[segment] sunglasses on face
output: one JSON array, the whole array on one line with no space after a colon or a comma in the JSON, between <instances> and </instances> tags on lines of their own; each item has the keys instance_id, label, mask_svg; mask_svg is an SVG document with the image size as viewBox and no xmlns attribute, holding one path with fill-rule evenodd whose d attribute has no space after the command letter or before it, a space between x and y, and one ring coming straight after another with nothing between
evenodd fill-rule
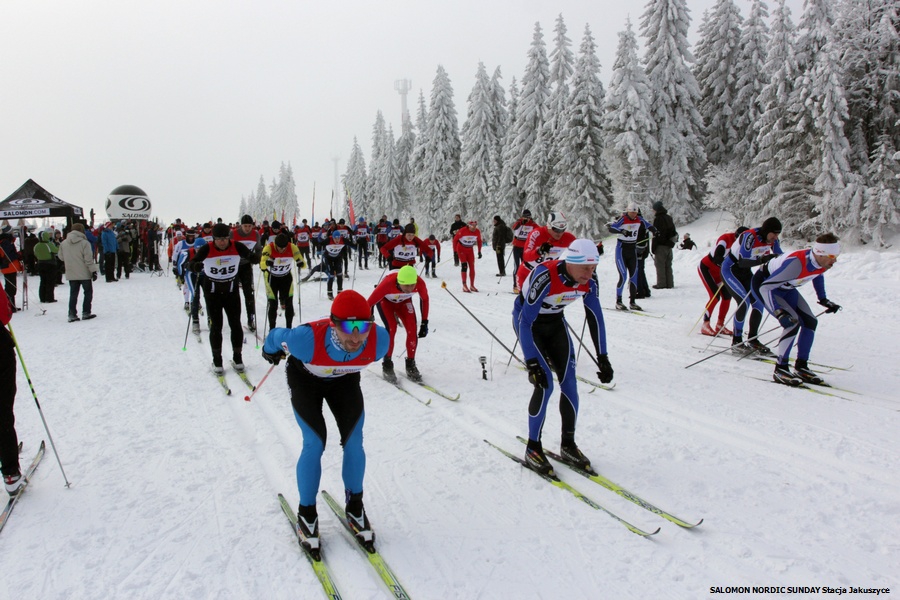
<instances>
[{"instance_id":1,"label":"sunglasses on face","mask_svg":"<svg viewBox=\"0 0 900 600\"><path fill-rule=\"evenodd\" d=\"M374 321L358 319L348 320L332 319L333 324L342 332L349 335L357 331L361 334L366 334L374 325Z\"/></svg>"}]
</instances>

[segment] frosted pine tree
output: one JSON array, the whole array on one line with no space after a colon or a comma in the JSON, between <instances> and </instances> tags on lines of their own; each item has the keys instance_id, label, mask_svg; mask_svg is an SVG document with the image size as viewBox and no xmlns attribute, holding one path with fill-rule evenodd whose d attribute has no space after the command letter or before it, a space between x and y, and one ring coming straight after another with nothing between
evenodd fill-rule
<instances>
[{"instance_id":1,"label":"frosted pine tree","mask_svg":"<svg viewBox=\"0 0 900 600\"><path fill-rule=\"evenodd\" d=\"M529 61L522 79L515 122L516 135L510 158L520 199L530 206L535 218L539 223L543 222L549 207L546 185L548 180L547 161L548 141L542 134L546 108L549 95L549 66L540 23L535 23L532 42L528 53Z\"/></svg>"},{"instance_id":2,"label":"frosted pine tree","mask_svg":"<svg viewBox=\"0 0 900 600\"><path fill-rule=\"evenodd\" d=\"M397 176L397 182L399 198L399 205L403 207L405 211L412 213L412 200L413 196L412 185L412 169L411 162L416 142L416 134L411 123L407 123L403 130L402 134L395 144L393 153Z\"/></svg>"},{"instance_id":3,"label":"frosted pine tree","mask_svg":"<svg viewBox=\"0 0 900 600\"><path fill-rule=\"evenodd\" d=\"M442 66L438 66L433 86L427 119L421 186L422 200L415 208L417 221L425 231L444 230L443 223L451 221L451 213L446 210L458 178L461 146L459 136L456 110L453 101L453 91L449 77Z\"/></svg>"},{"instance_id":4,"label":"frosted pine tree","mask_svg":"<svg viewBox=\"0 0 900 600\"><path fill-rule=\"evenodd\" d=\"M554 46L550 56L550 95L547 102L547 108L543 125L543 136L547 143L548 187L547 206L557 206L563 198L557 195L559 178L563 175L559 170L559 163L561 159L561 148L564 125L571 96L569 82L574 71L575 58L571 48L571 41L567 35L567 29L561 13L557 18L554 30Z\"/></svg>"},{"instance_id":5,"label":"frosted pine tree","mask_svg":"<svg viewBox=\"0 0 900 600\"><path fill-rule=\"evenodd\" d=\"M291 225L293 220L299 213L299 208L295 182L293 176L292 168L289 164L282 163L279 172L279 177L277 181L273 181L270 198L275 217L284 224Z\"/></svg>"},{"instance_id":6,"label":"frosted pine tree","mask_svg":"<svg viewBox=\"0 0 900 600\"><path fill-rule=\"evenodd\" d=\"M490 124L493 146L490 151L494 168L495 182L489 197L485 199L484 214L492 216L499 213L507 221L505 208L500 201L502 194L500 190L500 185L503 167L502 162L504 142L508 131L510 116L505 92L500 82L502 78L501 70L498 66L494 71L489 84L490 88L489 101L492 118Z\"/></svg>"},{"instance_id":7,"label":"frosted pine tree","mask_svg":"<svg viewBox=\"0 0 900 600\"><path fill-rule=\"evenodd\" d=\"M270 200L268 190L263 175L260 175L260 177L257 188L256 196L259 213L258 219L270 222L273 220L273 211L274 209Z\"/></svg>"},{"instance_id":8,"label":"frosted pine tree","mask_svg":"<svg viewBox=\"0 0 900 600\"><path fill-rule=\"evenodd\" d=\"M399 188L399 176L395 156L395 145L392 127L389 127L383 139L384 145L381 154L381 159L378 166L379 170L376 177L380 190L379 196L382 200L382 212L389 215L405 216L409 214L409 207L402 205Z\"/></svg>"},{"instance_id":9,"label":"frosted pine tree","mask_svg":"<svg viewBox=\"0 0 900 600\"><path fill-rule=\"evenodd\" d=\"M704 147L709 164L716 165L730 162L739 139L733 108L737 94L738 64L740 49L742 18L733 0L717 0L713 10L706 15L708 19L701 28L703 37L698 41L694 71L700 91L700 99L697 106L705 124Z\"/></svg>"},{"instance_id":10,"label":"frosted pine tree","mask_svg":"<svg viewBox=\"0 0 900 600\"><path fill-rule=\"evenodd\" d=\"M767 5L761 0L752 0L750 14L744 25L736 71L737 75L735 104L733 110L734 126L737 131L739 140L734 150L743 171L748 169L756 152L755 141L758 130L758 124L762 111L759 102L760 95L768 79L765 69L766 54L769 42L769 32L767 24L768 14Z\"/></svg>"},{"instance_id":11,"label":"frosted pine tree","mask_svg":"<svg viewBox=\"0 0 900 600\"><path fill-rule=\"evenodd\" d=\"M834 38L830 0L807 0L800 26L802 33L798 39L797 54L801 74L798 82L794 104L800 115L799 126L806 148L804 155L808 157L807 168L814 185L808 191L807 210L799 215L802 220L796 224L798 231L810 237L825 230L840 230L855 226L858 221L858 207L850 208L861 187L859 177L851 172L849 161L849 144L844 133L844 125L848 117L845 93L842 83L843 75Z\"/></svg>"},{"instance_id":12,"label":"frosted pine tree","mask_svg":"<svg viewBox=\"0 0 900 600\"><path fill-rule=\"evenodd\" d=\"M629 202L633 202L648 211L651 203L647 201L647 172L651 155L655 152L657 145L655 136L656 126L650 111L651 94L648 80L638 58L638 44L629 19L625 31L619 33L619 39L612 77L606 96L603 123L604 138L603 155L611 181L614 212L621 211Z\"/></svg>"},{"instance_id":13,"label":"frosted pine tree","mask_svg":"<svg viewBox=\"0 0 900 600\"><path fill-rule=\"evenodd\" d=\"M586 25L572 84L572 92L559 134L559 175L554 195L560 199L558 206L568 217L570 231L579 237L595 238L606 232L604 225L611 217L610 187L602 159L604 134L602 121L604 101L604 90L599 77L600 64L596 56L596 46L590 28Z\"/></svg>"},{"instance_id":14,"label":"frosted pine tree","mask_svg":"<svg viewBox=\"0 0 900 600\"><path fill-rule=\"evenodd\" d=\"M871 241L878 246L886 246L885 240L891 230L896 231L900 225L900 152L896 152L889 135L884 134L876 146L869 167L869 186L866 192L866 199L860 219L860 230L864 238Z\"/></svg>"},{"instance_id":15,"label":"frosted pine tree","mask_svg":"<svg viewBox=\"0 0 900 600\"><path fill-rule=\"evenodd\" d=\"M699 217L703 194L702 179L707 162L701 140L703 128L702 118L696 107L700 94L697 83L688 65L693 59L688 47L687 34L690 22L689 11L684 0L650 0L642 17L641 30L647 41L645 64L651 90L651 114L655 122L658 147L651 159L653 181L650 185L651 200L661 200L675 222L687 222Z\"/></svg>"},{"instance_id":16,"label":"frosted pine tree","mask_svg":"<svg viewBox=\"0 0 900 600\"><path fill-rule=\"evenodd\" d=\"M241 216L249 214L248 207L247 199L242 195L237 218L239 224Z\"/></svg>"},{"instance_id":17,"label":"frosted pine tree","mask_svg":"<svg viewBox=\"0 0 900 600\"><path fill-rule=\"evenodd\" d=\"M528 52L528 64L522 77L521 88L516 105L514 137L504 150L504 185L515 182L519 203L515 211L516 215L527 204L538 222L543 222L548 205L545 187L547 180L547 144L541 133L550 90L550 69L540 23L534 23L534 32Z\"/></svg>"},{"instance_id":18,"label":"frosted pine tree","mask_svg":"<svg viewBox=\"0 0 900 600\"><path fill-rule=\"evenodd\" d=\"M518 163L516 159L517 146L515 142L517 135L516 113L518 109L518 99L519 95L516 78L513 76L510 86L508 110L508 120L500 157L501 171L494 203L497 212L502 215L519 216L523 207L524 197L520 197L517 185L518 177Z\"/></svg>"},{"instance_id":19,"label":"frosted pine tree","mask_svg":"<svg viewBox=\"0 0 900 600\"><path fill-rule=\"evenodd\" d=\"M247 213L245 214L250 214L253 219L255 223L261 223L261 214L258 208L258 205L256 200L255 193L251 191L247 199Z\"/></svg>"},{"instance_id":20,"label":"frosted pine tree","mask_svg":"<svg viewBox=\"0 0 900 600\"><path fill-rule=\"evenodd\" d=\"M416 129L418 133L416 137L410 161L409 193L410 191L409 206L413 215L419 215L427 209L424 193L425 177L425 160L427 133L427 111L423 92L420 90L417 107ZM387 216L392 219L392 215Z\"/></svg>"},{"instance_id":21,"label":"frosted pine tree","mask_svg":"<svg viewBox=\"0 0 900 600\"><path fill-rule=\"evenodd\" d=\"M461 152L459 176L447 214L452 215L458 213L463 215L464 220L476 219L480 223L486 223L489 212L488 200L494 194L498 184L498 166L495 154L497 143L495 137L497 129L491 100L492 88L483 63L479 62L474 86L468 97L467 117L460 133L462 147Z\"/></svg>"},{"instance_id":22,"label":"frosted pine tree","mask_svg":"<svg viewBox=\"0 0 900 600\"><path fill-rule=\"evenodd\" d=\"M345 193L353 200L355 215L370 218L375 216L369 205L366 189L368 180L365 161L362 150L359 145L356 137L354 137L353 145L342 182Z\"/></svg>"},{"instance_id":23,"label":"frosted pine tree","mask_svg":"<svg viewBox=\"0 0 900 600\"><path fill-rule=\"evenodd\" d=\"M382 172L384 159L383 155L386 142L386 127L382 112L378 110L376 115L376 119L373 126L371 156L369 164L369 171L366 189L366 198L372 210L376 213L380 214L384 212L384 205L385 201L382 195L383 187L377 176Z\"/></svg>"}]
</instances>

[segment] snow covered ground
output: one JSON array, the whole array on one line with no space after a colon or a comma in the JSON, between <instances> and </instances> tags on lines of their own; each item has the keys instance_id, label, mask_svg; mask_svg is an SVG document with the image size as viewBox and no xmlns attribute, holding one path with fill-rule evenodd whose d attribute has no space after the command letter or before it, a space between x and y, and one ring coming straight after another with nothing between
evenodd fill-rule
<instances>
[{"instance_id":1,"label":"snow covered ground","mask_svg":"<svg viewBox=\"0 0 900 600\"><path fill-rule=\"evenodd\" d=\"M379 379L377 364L362 375L366 405L366 505L383 553L413 598L657 598L690 599L722 596L710 588L736 586L852 587L900 589L900 401L897 357L900 252L854 248L846 252L826 278L829 296L845 310L821 317L812 360L841 368L823 376L835 385L857 392L834 398L754 379L770 377L771 365L722 355L685 370L709 339L690 331L706 303L695 265L727 224L711 213L687 229L701 248L675 252L675 289L657 291L641 304L659 319L605 311L616 390L607 393L582 384L578 442L602 474L676 515L704 523L686 531L562 467L557 471L569 483L615 514L658 535L646 539L512 462L481 441L486 438L519 455L530 388L524 372L506 365L509 355L431 278L431 333L420 343L417 361L427 381L462 397L453 403L415 387L413 394L433 401L426 407ZM37 280L32 280L31 310L17 314L12 323L71 485L67 490L51 448L0 539L0 599L161 598L323 598L322 592L275 499L280 491L296 504L295 464L301 444L280 365L249 403L242 399L248 391L233 373L227 375L235 394L227 398L209 371L210 353L191 335L182 351L187 321L173 278L137 274L116 284L95 283L94 321L66 323L67 287L56 288L59 301L38 317ZM451 292L512 348L510 277L498 282L493 252L478 263L479 294L463 294L451 260L438 267ZM390 598L328 509L319 502L324 551L344 598ZM15 413L26 464L46 434L21 372ZM322 487L341 497L340 450L331 414ZM316 283L301 286L303 320L326 315L329 303ZM615 277L611 239L599 268L603 307L613 306ZM268 369L248 332L244 355L251 379L258 382ZM552 406L545 429L544 446L557 449L560 417ZM365 294L372 290L381 270L356 272L355 288ZM580 332L584 314L577 304L566 311L571 325ZM596 378L590 359L582 353L579 373ZM488 381L481 379L480 356L488 357ZM728 594L728 597L775 597L779 594Z\"/></svg>"}]
</instances>

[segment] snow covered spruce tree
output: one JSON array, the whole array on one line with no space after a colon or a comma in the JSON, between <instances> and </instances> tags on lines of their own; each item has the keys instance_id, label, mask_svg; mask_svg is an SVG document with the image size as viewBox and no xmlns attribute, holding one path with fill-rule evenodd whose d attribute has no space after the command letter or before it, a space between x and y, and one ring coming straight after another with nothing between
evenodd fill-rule
<instances>
[{"instance_id":1,"label":"snow covered spruce tree","mask_svg":"<svg viewBox=\"0 0 900 600\"><path fill-rule=\"evenodd\" d=\"M740 139L733 110L737 96L738 66L740 47L742 18L733 0L718 0L712 10L706 13L700 28L701 36L696 48L694 72L700 91L700 98L697 106L705 125L704 138L704 148L709 165L727 164L733 159L735 147Z\"/></svg>"},{"instance_id":2,"label":"snow covered spruce tree","mask_svg":"<svg viewBox=\"0 0 900 600\"><path fill-rule=\"evenodd\" d=\"M523 209L524 197L520 197L517 185L518 176L517 169L514 165L516 150L515 140L517 136L516 115L518 104L518 95L517 79L513 77L510 84L508 110L508 118L505 133L502 140L500 160L501 170L494 201L495 213L510 216L509 224L515 221L512 217L518 217Z\"/></svg>"},{"instance_id":3,"label":"snow covered spruce tree","mask_svg":"<svg viewBox=\"0 0 900 600\"><path fill-rule=\"evenodd\" d=\"M801 132L802 154L806 158L809 186L806 191L806 197L799 206L790 206L791 214L782 220L787 229L810 238L826 230L844 230L856 225L861 207L861 179L851 171L849 160L849 144L844 132L844 126L848 117L845 93L842 82L843 75L833 29L833 17L829 0L807 0L801 21L797 49L798 66L800 71L793 103L799 116L798 126Z\"/></svg>"},{"instance_id":4,"label":"snow covered spruce tree","mask_svg":"<svg viewBox=\"0 0 900 600\"><path fill-rule=\"evenodd\" d=\"M557 18L554 30L554 44L550 56L550 94L547 100L542 136L546 140L548 177L547 185L548 205L559 207L559 203L563 198L555 193L561 191L557 184L564 173L559 172L559 164L561 157L562 131L564 127L571 95L569 81L574 71L575 58L571 48L571 41L567 35L567 30L561 13Z\"/></svg>"},{"instance_id":5,"label":"snow covered spruce tree","mask_svg":"<svg viewBox=\"0 0 900 600\"><path fill-rule=\"evenodd\" d=\"M752 221L759 221L770 216L784 217L784 208L802 204L806 182L806 160L799 152L801 143L797 129L798 115L792 100L799 71L794 50L796 33L788 8L783 0L777 0L771 26L770 38L766 56L765 70L769 79L760 92L758 103L762 113L757 123L756 152L753 157L749 180L753 190L748 203L739 198L729 208L738 223L752 226Z\"/></svg>"},{"instance_id":6,"label":"snow covered spruce tree","mask_svg":"<svg viewBox=\"0 0 900 600\"><path fill-rule=\"evenodd\" d=\"M296 185L294 179L291 165L282 163L280 168L278 181L273 183L270 194L270 201L274 212L273 217L277 214L277 219L289 224L299 215L299 209L298 198L296 192Z\"/></svg>"},{"instance_id":7,"label":"snow covered spruce tree","mask_svg":"<svg viewBox=\"0 0 900 600\"><path fill-rule=\"evenodd\" d=\"M625 31L620 32L611 81L606 95L603 119L603 158L609 173L612 187L612 203L613 213L620 211L631 201L645 208L650 207L646 185L650 156L655 152L657 145L655 135L656 125L650 113L651 94L648 80L638 58L638 44L629 19Z\"/></svg>"},{"instance_id":8,"label":"snow covered spruce tree","mask_svg":"<svg viewBox=\"0 0 900 600\"><path fill-rule=\"evenodd\" d=\"M651 201L661 200L676 223L691 221L699 217L703 194L702 178L706 167L706 159L700 136L703 130L702 118L696 107L700 94L697 82L688 66L693 58L688 48L687 35L690 19L685 0L650 0L642 17L641 30L647 42L645 61L651 92L651 114L655 122L658 147L651 157L651 174L648 187Z\"/></svg>"},{"instance_id":9,"label":"snow covered spruce tree","mask_svg":"<svg viewBox=\"0 0 900 600\"><path fill-rule=\"evenodd\" d=\"M424 182L424 167L427 133L427 114L424 93L420 90L417 106L416 128L418 132L413 145L412 153L409 160L409 177L407 183L407 188L409 193L408 204L414 217L421 218L417 212L418 207L425 204L423 188ZM396 218L392 215L388 215L389 219Z\"/></svg>"},{"instance_id":10,"label":"snow covered spruce tree","mask_svg":"<svg viewBox=\"0 0 900 600\"><path fill-rule=\"evenodd\" d=\"M405 216L409 215L409 207L402 204L400 193L400 184L395 153L395 145L392 127L390 125L383 139L383 147L376 175L376 179L382 204L382 213L390 215Z\"/></svg>"},{"instance_id":11,"label":"snow covered spruce tree","mask_svg":"<svg viewBox=\"0 0 900 600\"><path fill-rule=\"evenodd\" d=\"M558 146L559 152L558 173L554 196L560 199L556 205L568 215L570 229L576 236L593 238L606 233L604 225L611 217L611 193L602 158L604 132L602 123L604 99L604 89L599 77L600 65L596 55L596 45L589 26L586 25L577 63L575 68L571 94L558 135L560 141Z\"/></svg>"},{"instance_id":12,"label":"snow covered spruce tree","mask_svg":"<svg viewBox=\"0 0 900 600\"><path fill-rule=\"evenodd\" d=\"M450 80L443 66L438 66L436 75L434 79L425 132L424 155L422 159L421 170L416 173L418 197L411 210L420 225L420 231L436 231L445 229L444 224L451 222L453 213L447 210L458 178L461 144L459 137L456 111L453 101L453 91Z\"/></svg>"},{"instance_id":13,"label":"snow covered spruce tree","mask_svg":"<svg viewBox=\"0 0 900 600\"><path fill-rule=\"evenodd\" d=\"M406 122L403 127L402 133L396 142L394 148L394 163L397 175L398 198L398 204L408 211L411 204L412 193L411 186L411 161L417 137L411 122ZM378 222L375 214L370 216L376 218L372 225Z\"/></svg>"},{"instance_id":14,"label":"snow covered spruce tree","mask_svg":"<svg viewBox=\"0 0 900 600\"><path fill-rule=\"evenodd\" d=\"M536 23L528 56L529 60L523 77L517 103L514 127L515 135L510 147L505 149L504 181L514 181L520 201L513 212L517 214L528 205L538 223L542 223L550 209L546 189L548 176L547 143L542 131L549 93L549 66L540 23Z\"/></svg>"},{"instance_id":15,"label":"snow covered spruce tree","mask_svg":"<svg viewBox=\"0 0 900 600\"><path fill-rule=\"evenodd\" d=\"M879 245L883 244L887 229L898 224L900 220L896 177L898 168L894 154L900 146L900 45L898 6L890 0L870 0L866 2L848 0L839 4L840 12L835 30L840 33L841 58L840 63L844 68L850 130L846 131L851 148L850 157L851 168L866 179L866 190L863 208L859 223L859 233L862 241L872 241Z\"/></svg>"},{"instance_id":16,"label":"snow covered spruce tree","mask_svg":"<svg viewBox=\"0 0 900 600\"><path fill-rule=\"evenodd\" d=\"M451 198L449 215L460 213L466 221L474 218L482 224L488 222L491 200L495 194L499 179L499 158L496 154L497 144L496 136L498 129L492 101L492 87L483 63L479 62L474 86L468 97L467 117L461 130L461 147L460 170L456 188Z\"/></svg>"},{"instance_id":17,"label":"snow covered spruce tree","mask_svg":"<svg viewBox=\"0 0 900 600\"><path fill-rule=\"evenodd\" d=\"M385 201L382 194L383 187L378 177L382 170L384 159L384 152L386 144L386 125L381 110L376 113L376 118L372 132L372 145L368 176L366 187L366 196L370 209L379 216L385 212Z\"/></svg>"},{"instance_id":18,"label":"snow covered spruce tree","mask_svg":"<svg viewBox=\"0 0 900 600\"><path fill-rule=\"evenodd\" d=\"M263 175L261 174L257 185L256 198L256 211L253 216L260 223L264 220L272 221L273 215L273 207L270 201L266 184Z\"/></svg>"},{"instance_id":19,"label":"snow covered spruce tree","mask_svg":"<svg viewBox=\"0 0 900 600\"><path fill-rule=\"evenodd\" d=\"M349 195L353 202L355 214L359 216L366 216L368 220L374 216L369 204L366 190L367 186L367 176L365 160L357 139L354 136L353 145L347 165L346 171L342 179L345 194Z\"/></svg>"}]
</instances>

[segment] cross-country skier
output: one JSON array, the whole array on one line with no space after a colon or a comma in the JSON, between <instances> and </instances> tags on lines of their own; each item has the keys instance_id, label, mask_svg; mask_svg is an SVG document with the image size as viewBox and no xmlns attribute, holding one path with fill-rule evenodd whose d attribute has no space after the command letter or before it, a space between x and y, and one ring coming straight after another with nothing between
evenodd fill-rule
<instances>
[{"instance_id":1,"label":"cross-country skier","mask_svg":"<svg viewBox=\"0 0 900 600\"><path fill-rule=\"evenodd\" d=\"M721 273L721 266L726 254L738 236L749 228L741 226L734 232L727 232L719 237L716 244L710 252L704 256L698 267L698 273L709 295L703 316L703 323L701 330L702 335L715 336L721 334L727 336L732 336L733 332L725 326L724 320L728 312L732 297L728 287L723 284ZM717 304L721 300L717 323L715 330L711 325L711 318Z\"/></svg>"},{"instance_id":2,"label":"cross-country skier","mask_svg":"<svg viewBox=\"0 0 900 600\"><path fill-rule=\"evenodd\" d=\"M27 482L21 474L18 451L18 440L15 428L14 403L17 390L16 385L16 369L15 346L11 335L5 327L11 320L13 311L6 295L0 293L0 468L7 493L14 497Z\"/></svg>"},{"instance_id":3,"label":"cross-country skier","mask_svg":"<svg viewBox=\"0 0 900 600\"><path fill-rule=\"evenodd\" d=\"M737 237L726 254L721 267L722 279L733 297L740 302L733 319L732 353L742 355L754 352L771 356L771 350L757 339L762 317L763 304L751 297L750 287L752 275L751 269L762 265L783 253L778 240L783 225L776 217L770 217L764 221L761 227L747 230ZM743 344L743 329L748 306L752 308L749 320L748 341Z\"/></svg>"},{"instance_id":4,"label":"cross-country skier","mask_svg":"<svg viewBox=\"0 0 900 600\"><path fill-rule=\"evenodd\" d=\"M380 251L382 255L390 260L390 270L397 270L406 265L415 265L416 256L420 252L426 256L430 255L431 251L426 243L416 236L414 224L407 224L404 229L402 235L395 236L382 246Z\"/></svg>"},{"instance_id":5,"label":"cross-country skier","mask_svg":"<svg viewBox=\"0 0 900 600\"><path fill-rule=\"evenodd\" d=\"M231 332L230 336L233 353L233 368L238 372L243 372L244 368L242 357L243 334L241 322L241 304L237 278L240 258L251 259L251 251L242 244L233 242L230 238L231 229L223 223L217 223L212 229L213 242L197 249L189 264L191 271L204 274L200 277L200 284L204 293L210 329L209 340L213 358L213 371L218 375L224 373L222 357L223 330L224 320L227 318Z\"/></svg>"},{"instance_id":6,"label":"cross-country skier","mask_svg":"<svg viewBox=\"0 0 900 600\"><path fill-rule=\"evenodd\" d=\"M232 229L232 238L235 242L245 245L251 252L251 258L247 260L241 259L239 270L239 279L245 302L245 307L247 314L247 323L249 331L256 331L255 301L253 275L253 264L258 262L260 254L260 239L251 216L244 214L241 219L240 225Z\"/></svg>"},{"instance_id":7,"label":"cross-country skier","mask_svg":"<svg viewBox=\"0 0 900 600\"><path fill-rule=\"evenodd\" d=\"M650 232L656 235L657 229L640 215L636 204L630 202L618 220L607 224L608 231L618 235L618 240L616 248L616 265L619 275L616 291L616 310L643 310L635 301L638 292L638 258L636 245L639 231L642 225ZM622 300L626 285L628 285L630 296L630 303L627 308Z\"/></svg>"},{"instance_id":8,"label":"cross-country skier","mask_svg":"<svg viewBox=\"0 0 900 600\"><path fill-rule=\"evenodd\" d=\"M839 241L835 235L828 233L818 237L811 248L784 254L770 261L757 271L752 278L751 289L756 300L762 303L784 328L778 344L777 361L773 375L775 382L793 386L804 383L821 384L825 382L808 368L808 361L818 320L797 288L812 280L820 306L826 307L826 313L836 313L842 307L827 299L823 274L834 266L840 253ZM788 367L789 356L796 337L799 340L793 374Z\"/></svg>"},{"instance_id":9,"label":"cross-country skier","mask_svg":"<svg viewBox=\"0 0 900 600\"><path fill-rule=\"evenodd\" d=\"M364 401L360 383L360 371L385 356L389 343L388 331L374 323L370 306L362 295L354 290L347 290L338 294L331 306L330 317L304 324L293 329L275 328L268 334L262 350L262 357L275 366L288 354L286 373L295 418L302 432L302 449L296 467L297 483L299 492L298 521L302 536L311 550L319 549L319 531L316 504L322 470L321 461L327 438L326 423L323 414L323 403L327 403L338 427L343 454L342 472L348 521L361 543L374 543L375 535L366 514L363 502L363 487L366 459L363 443Z\"/></svg>"},{"instance_id":10,"label":"cross-country skier","mask_svg":"<svg viewBox=\"0 0 900 600\"><path fill-rule=\"evenodd\" d=\"M586 469L590 468L590 462L574 443L579 400L576 382L576 356L563 312L566 307L581 296L585 309L585 315L599 365L598 377L605 384L613 379L613 370L608 359L604 320L598 297L598 286L595 271L600 258L597 248L591 240L577 238L566 249L560 260L549 260L537 265L526 279L514 305L513 314L513 325L520 342L528 371L528 379L535 387L529 404L528 437L525 459L530 467L540 473L547 474L554 472L544 453L541 441L542 431L550 398L553 392L552 371L556 372L561 391L559 404L562 424L561 454L567 461Z\"/></svg>"},{"instance_id":11,"label":"cross-country skier","mask_svg":"<svg viewBox=\"0 0 900 600\"><path fill-rule=\"evenodd\" d=\"M412 381L421 381L422 377L415 362L415 357L418 338L424 338L428 333L429 297L424 278L419 278L415 267L407 265L395 272L391 272L384 277L369 297L368 302L370 306L376 307L389 334L390 342L387 353L382 362L383 373L386 379L392 382L397 381L393 366L392 355L398 320L401 321L406 333L406 373ZM422 322L416 335L416 315L412 300L412 295L419 293Z\"/></svg>"},{"instance_id":12,"label":"cross-country skier","mask_svg":"<svg viewBox=\"0 0 900 600\"><path fill-rule=\"evenodd\" d=\"M293 265L297 265L299 271L304 265L299 248L291 242L287 234L283 232L275 236L273 241L265 245L262 251L260 266L265 281L267 300L267 315L270 330L275 328L278 308L280 304L283 308L287 327L291 329L295 312L293 302Z\"/></svg>"},{"instance_id":13,"label":"cross-country skier","mask_svg":"<svg viewBox=\"0 0 900 600\"><path fill-rule=\"evenodd\" d=\"M455 254L459 259L461 271L462 292L479 292L474 284L475 278L475 254L477 250L477 258L482 259L481 249L483 242L480 230L477 226L477 220L469 220L466 227L458 229L452 241L452 245ZM469 284L467 287L466 278L468 272Z\"/></svg>"},{"instance_id":14,"label":"cross-country skier","mask_svg":"<svg viewBox=\"0 0 900 600\"><path fill-rule=\"evenodd\" d=\"M548 217L548 225L534 228L529 235L523 253L523 259L516 273L516 285L513 292L518 293L525 279L535 266L544 261L558 259L569 245L576 239L574 235L567 231L567 220L564 214L560 212L551 212Z\"/></svg>"}]
</instances>

